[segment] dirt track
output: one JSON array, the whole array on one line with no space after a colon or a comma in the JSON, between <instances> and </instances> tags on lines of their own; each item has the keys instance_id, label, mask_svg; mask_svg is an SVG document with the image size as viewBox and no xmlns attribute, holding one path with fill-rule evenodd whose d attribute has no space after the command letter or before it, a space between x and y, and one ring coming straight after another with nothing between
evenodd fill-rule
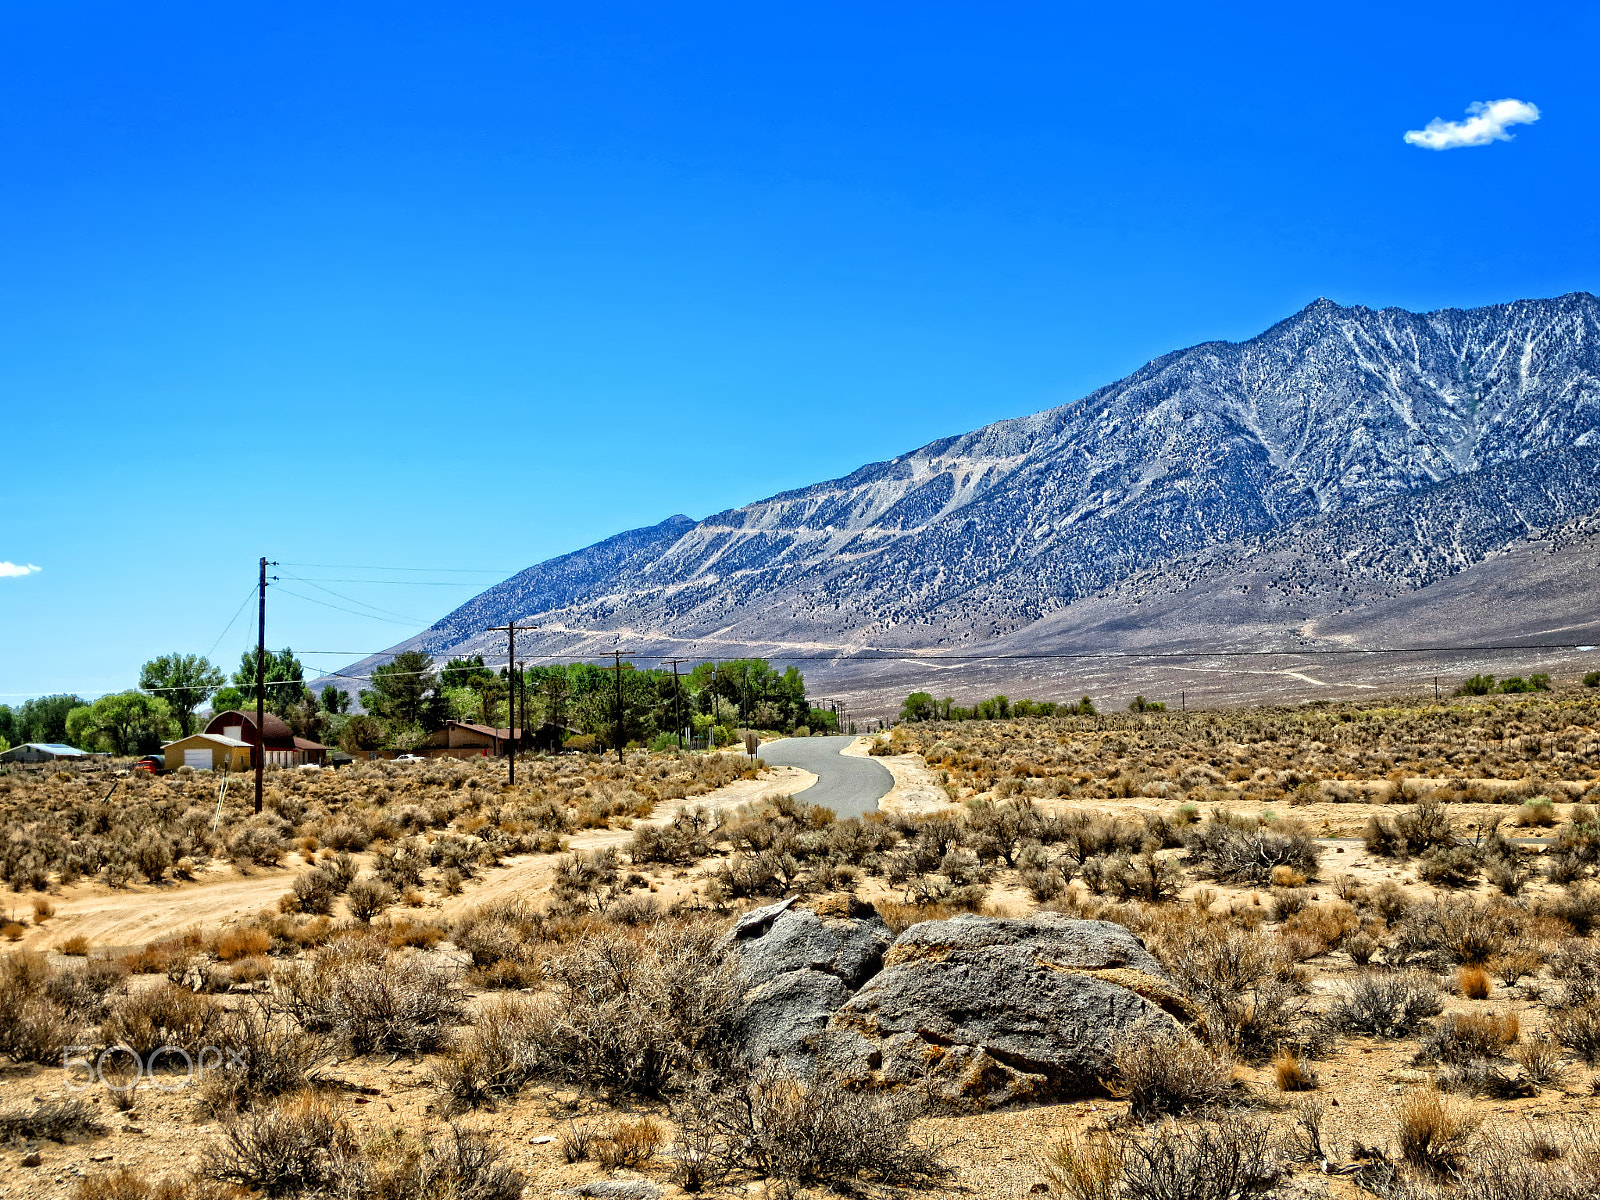
<instances>
[{"instance_id":1,"label":"dirt track","mask_svg":"<svg viewBox=\"0 0 1600 1200\"><path fill-rule=\"evenodd\" d=\"M297 855L290 854L286 869L256 870L245 876L223 865L192 883L143 884L115 890L101 883L80 884L50 897L57 914L44 925L29 928L19 944L24 949L44 951L80 934L97 950L129 950L191 927L212 927L273 907L307 864ZM538 892L552 883L557 856L534 854L507 859L502 866L483 872L461 895L420 910L419 915L452 916L484 902ZM742 780L693 799L660 804L647 823L665 824L682 808L702 807L720 812L794 792L811 784L816 776L794 768L775 767L755 780ZM569 838L569 850L587 850L624 845L633 835L625 829L589 830ZM29 901L27 896L10 896L8 906L26 914Z\"/></svg>"}]
</instances>

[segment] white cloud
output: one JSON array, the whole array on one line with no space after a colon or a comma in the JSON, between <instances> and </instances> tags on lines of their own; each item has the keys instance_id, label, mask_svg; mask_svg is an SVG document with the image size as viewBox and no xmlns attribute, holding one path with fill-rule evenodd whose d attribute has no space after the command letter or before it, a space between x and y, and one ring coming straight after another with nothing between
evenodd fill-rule
<instances>
[{"instance_id":1,"label":"white cloud","mask_svg":"<svg viewBox=\"0 0 1600 1200\"><path fill-rule=\"evenodd\" d=\"M0 577L17 577L39 572L41 568L36 565L28 565L14 564L10 562L0 561Z\"/></svg>"},{"instance_id":2,"label":"white cloud","mask_svg":"<svg viewBox=\"0 0 1600 1200\"><path fill-rule=\"evenodd\" d=\"M1467 109L1469 116L1465 121L1447 121L1435 117L1423 130L1410 130L1403 135L1406 143L1434 150L1444 150L1462 147L1487 145L1496 140L1511 140L1513 136L1505 131L1508 126L1531 123L1538 120L1541 114L1536 104L1509 98L1488 102L1474 102Z\"/></svg>"}]
</instances>

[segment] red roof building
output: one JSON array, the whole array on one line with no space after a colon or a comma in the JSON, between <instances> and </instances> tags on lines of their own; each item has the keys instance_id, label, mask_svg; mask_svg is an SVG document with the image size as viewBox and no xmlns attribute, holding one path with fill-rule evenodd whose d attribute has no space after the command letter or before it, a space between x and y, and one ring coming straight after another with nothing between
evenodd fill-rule
<instances>
[{"instance_id":1,"label":"red roof building","mask_svg":"<svg viewBox=\"0 0 1600 1200\"><path fill-rule=\"evenodd\" d=\"M263 737L258 737L254 712L230 710L213 717L202 732L239 739L264 751L266 765L293 766L309 763L324 764L330 747L294 735L287 723L273 713L265 712L262 724Z\"/></svg>"}]
</instances>

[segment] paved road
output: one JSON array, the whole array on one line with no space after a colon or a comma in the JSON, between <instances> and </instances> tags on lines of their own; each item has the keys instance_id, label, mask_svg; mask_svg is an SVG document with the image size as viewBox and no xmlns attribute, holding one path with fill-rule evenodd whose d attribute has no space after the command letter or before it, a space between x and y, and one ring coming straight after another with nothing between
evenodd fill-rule
<instances>
[{"instance_id":1,"label":"paved road","mask_svg":"<svg viewBox=\"0 0 1600 1200\"><path fill-rule=\"evenodd\" d=\"M874 759L841 755L841 751L856 739L847 736L781 739L763 744L758 753L769 764L797 767L817 775L817 783L796 795L803 802L826 806L842 817L856 817L875 810L878 802L893 786L893 777L884 765Z\"/></svg>"}]
</instances>

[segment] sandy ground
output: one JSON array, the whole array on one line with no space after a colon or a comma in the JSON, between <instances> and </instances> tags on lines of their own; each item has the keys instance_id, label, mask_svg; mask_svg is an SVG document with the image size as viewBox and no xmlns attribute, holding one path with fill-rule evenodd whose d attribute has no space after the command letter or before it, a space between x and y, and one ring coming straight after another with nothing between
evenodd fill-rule
<instances>
[{"instance_id":1,"label":"sandy ground","mask_svg":"<svg viewBox=\"0 0 1600 1200\"><path fill-rule=\"evenodd\" d=\"M919 753L876 758L894 776L894 787L879 800L879 810L887 813L922 815L952 807L952 802L941 786L938 774L928 768ZM840 753L857 757L867 757L874 738L860 737Z\"/></svg>"},{"instance_id":2,"label":"sandy ground","mask_svg":"<svg viewBox=\"0 0 1600 1200\"><path fill-rule=\"evenodd\" d=\"M30 926L19 945L23 949L43 951L81 935L99 952L125 952L191 927L215 927L273 907L308 864L299 856L290 854L283 869L253 869L245 876L225 864L216 864L193 882L132 885L117 890L96 882L64 889L49 898L57 914L41 926ZM536 893L550 886L559 855L514 856L468 883L464 892L429 912L452 917L480 903ZM724 812L792 793L816 781L811 773L783 767L766 770L759 779L738 781L701 796L660 804L647 823L666 824L684 807ZM569 838L569 850L588 851L626 844L633 834L627 829L589 830ZM26 911L27 897L12 898L19 911Z\"/></svg>"}]
</instances>

